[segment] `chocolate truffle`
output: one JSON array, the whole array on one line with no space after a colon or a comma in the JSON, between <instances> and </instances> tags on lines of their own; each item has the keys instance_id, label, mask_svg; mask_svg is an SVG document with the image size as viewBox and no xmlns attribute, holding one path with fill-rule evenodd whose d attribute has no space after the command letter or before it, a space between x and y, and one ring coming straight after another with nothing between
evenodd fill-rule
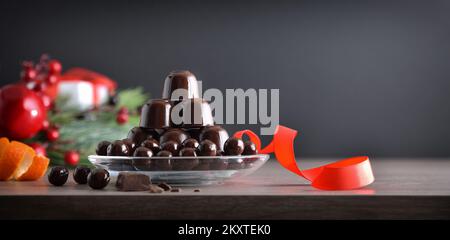
<instances>
[{"instance_id":1,"label":"chocolate truffle","mask_svg":"<svg viewBox=\"0 0 450 240\"><path fill-rule=\"evenodd\" d=\"M184 157L188 157L190 158L182 159L176 159L172 161L172 169L175 170L182 170L186 171L192 169L199 164L199 160L196 158L191 158L197 156L196 154L196 150L193 148L183 148L180 152L180 156Z\"/></svg>"},{"instance_id":2,"label":"chocolate truffle","mask_svg":"<svg viewBox=\"0 0 450 240\"><path fill-rule=\"evenodd\" d=\"M179 155L180 147L181 146L178 142L174 141L167 141L161 144L161 150L163 150L171 152L173 156L177 156Z\"/></svg>"},{"instance_id":3,"label":"chocolate truffle","mask_svg":"<svg viewBox=\"0 0 450 240\"><path fill-rule=\"evenodd\" d=\"M241 159L232 159L234 160L229 160L227 169L232 170L236 170L243 169L245 166L245 162Z\"/></svg>"},{"instance_id":4,"label":"chocolate truffle","mask_svg":"<svg viewBox=\"0 0 450 240\"><path fill-rule=\"evenodd\" d=\"M61 186L65 184L68 178L69 174L69 172L67 168L62 166L57 166L53 167L48 175L48 181L55 186Z\"/></svg>"},{"instance_id":5,"label":"chocolate truffle","mask_svg":"<svg viewBox=\"0 0 450 240\"><path fill-rule=\"evenodd\" d=\"M106 156L107 154L107 150L108 146L112 143L108 141L101 141L97 146L96 150L96 154L102 156Z\"/></svg>"},{"instance_id":6,"label":"chocolate truffle","mask_svg":"<svg viewBox=\"0 0 450 240\"><path fill-rule=\"evenodd\" d=\"M223 170L227 169L228 165L228 160L224 159L215 159L209 164L210 170Z\"/></svg>"},{"instance_id":7,"label":"chocolate truffle","mask_svg":"<svg viewBox=\"0 0 450 240\"><path fill-rule=\"evenodd\" d=\"M126 138L121 140L124 142L122 143L125 143L130 151L130 155L132 155L132 154L139 145L135 145L137 144L130 139Z\"/></svg>"},{"instance_id":8,"label":"chocolate truffle","mask_svg":"<svg viewBox=\"0 0 450 240\"><path fill-rule=\"evenodd\" d=\"M88 167L84 166L77 166L74 171L73 174L73 178L76 183L81 184L86 184L88 176L91 171L92 170Z\"/></svg>"},{"instance_id":9,"label":"chocolate truffle","mask_svg":"<svg viewBox=\"0 0 450 240\"><path fill-rule=\"evenodd\" d=\"M195 139L198 140L199 140L200 133L202 130L202 128L198 128L199 127L195 128L185 128L185 130L189 135L190 137Z\"/></svg>"},{"instance_id":10,"label":"chocolate truffle","mask_svg":"<svg viewBox=\"0 0 450 240\"><path fill-rule=\"evenodd\" d=\"M201 142L198 148L199 155L202 156L216 156L217 154L217 148L216 144L211 141L206 139Z\"/></svg>"},{"instance_id":11,"label":"chocolate truffle","mask_svg":"<svg viewBox=\"0 0 450 240\"><path fill-rule=\"evenodd\" d=\"M131 154L132 153L127 144L126 144L121 140L118 140L114 141L108 146L107 151L107 155L110 156L130 156Z\"/></svg>"},{"instance_id":12,"label":"chocolate truffle","mask_svg":"<svg viewBox=\"0 0 450 240\"><path fill-rule=\"evenodd\" d=\"M244 149L244 144L242 140L238 138L232 137L225 142L224 149L226 155L230 156L234 156L241 155Z\"/></svg>"},{"instance_id":13,"label":"chocolate truffle","mask_svg":"<svg viewBox=\"0 0 450 240\"><path fill-rule=\"evenodd\" d=\"M158 132L152 129L145 128L141 127L133 127L129 132L127 136L127 138L131 140L137 144L135 145L141 145L141 143L147 139L151 139L149 138L155 139L159 139L159 135Z\"/></svg>"},{"instance_id":14,"label":"chocolate truffle","mask_svg":"<svg viewBox=\"0 0 450 240\"><path fill-rule=\"evenodd\" d=\"M143 174L125 173L120 173L118 176L116 183L116 188L120 191L145 191L150 189L151 182L149 177L148 176Z\"/></svg>"},{"instance_id":15,"label":"chocolate truffle","mask_svg":"<svg viewBox=\"0 0 450 240\"><path fill-rule=\"evenodd\" d=\"M166 128L170 126L170 122L171 104L168 100L158 99L154 99L143 105L141 112L140 123L140 127L155 129L162 129Z\"/></svg>"},{"instance_id":16,"label":"chocolate truffle","mask_svg":"<svg viewBox=\"0 0 450 240\"><path fill-rule=\"evenodd\" d=\"M182 122L181 126L185 128L189 128L206 126L210 126L214 125L214 120L213 120L211 108L209 104L206 100L198 98L193 98L195 99L190 99L182 101L179 105L182 110L182 116L181 118Z\"/></svg>"},{"instance_id":17,"label":"chocolate truffle","mask_svg":"<svg viewBox=\"0 0 450 240\"><path fill-rule=\"evenodd\" d=\"M254 155L258 153L256 146L252 141L246 141L244 144L244 152L243 150L242 155Z\"/></svg>"},{"instance_id":18,"label":"chocolate truffle","mask_svg":"<svg viewBox=\"0 0 450 240\"><path fill-rule=\"evenodd\" d=\"M169 141L174 141L181 145L185 140L189 138L188 134L184 131L182 129L174 128L170 128L161 135L160 140L161 145L166 142Z\"/></svg>"},{"instance_id":19,"label":"chocolate truffle","mask_svg":"<svg viewBox=\"0 0 450 240\"><path fill-rule=\"evenodd\" d=\"M153 153L149 148L143 147L142 146L137 148L136 149L133 154L134 157L152 157L153 155Z\"/></svg>"},{"instance_id":20,"label":"chocolate truffle","mask_svg":"<svg viewBox=\"0 0 450 240\"><path fill-rule=\"evenodd\" d=\"M173 101L180 101L184 99L195 98L199 97L198 85L196 77L189 71L185 70L178 71L173 71L166 77L165 81L162 95L164 99L169 99ZM176 94L172 95L174 91L179 89L183 89Z\"/></svg>"},{"instance_id":21,"label":"chocolate truffle","mask_svg":"<svg viewBox=\"0 0 450 240\"><path fill-rule=\"evenodd\" d=\"M200 142L206 139L211 141L215 143L218 150L223 150L224 148L225 141L229 138L229 136L226 130L219 126L209 126L203 128L200 134L199 140Z\"/></svg>"},{"instance_id":22,"label":"chocolate truffle","mask_svg":"<svg viewBox=\"0 0 450 240\"><path fill-rule=\"evenodd\" d=\"M166 171L171 170L171 161L170 157L172 157L172 153L168 151L164 150L160 150L162 151L158 152L157 157L168 157L166 158L158 159L154 159L151 164L151 166L152 170L157 171Z\"/></svg>"},{"instance_id":23,"label":"chocolate truffle","mask_svg":"<svg viewBox=\"0 0 450 240\"><path fill-rule=\"evenodd\" d=\"M190 138L183 141L182 146L184 148L192 148L196 149L199 145L198 141L196 139Z\"/></svg>"},{"instance_id":24,"label":"chocolate truffle","mask_svg":"<svg viewBox=\"0 0 450 240\"><path fill-rule=\"evenodd\" d=\"M142 142L141 145L143 147L149 148L153 153L153 154L157 154L160 150L159 142L155 139L151 139L153 138L149 139L148 139Z\"/></svg>"},{"instance_id":25,"label":"chocolate truffle","mask_svg":"<svg viewBox=\"0 0 450 240\"><path fill-rule=\"evenodd\" d=\"M110 180L110 175L108 171L104 169L95 169L91 171L91 172L88 176L88 184L91 188L96 189L102 189L107 186Z\"/></svg>"}]
</instances>

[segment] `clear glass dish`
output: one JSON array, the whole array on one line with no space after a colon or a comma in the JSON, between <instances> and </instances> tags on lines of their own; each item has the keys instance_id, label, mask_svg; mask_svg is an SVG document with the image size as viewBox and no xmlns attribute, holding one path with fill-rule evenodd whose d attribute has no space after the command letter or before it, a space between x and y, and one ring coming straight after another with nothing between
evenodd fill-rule
<instances>
[{"instance_id":1,"label":"clear glass dish","mask_svg":"<svg viewBox=\"0 0 450 240\"><path fill-rule=\"evenodd\" d=\"M105 156L91 155L88 158L91 163L99 168L103 168L109 171L112 177L116 176L121 172L132 172L144 174L150 177L153 182L164 182L174 185L202 185L217 184L229 179L249 175L259 168L269 159L269 155L265 154L257 154L259 155L237 156L227 156L207 157L203 156L193 157L134 157Z\"/></svg>"}]
</instances>

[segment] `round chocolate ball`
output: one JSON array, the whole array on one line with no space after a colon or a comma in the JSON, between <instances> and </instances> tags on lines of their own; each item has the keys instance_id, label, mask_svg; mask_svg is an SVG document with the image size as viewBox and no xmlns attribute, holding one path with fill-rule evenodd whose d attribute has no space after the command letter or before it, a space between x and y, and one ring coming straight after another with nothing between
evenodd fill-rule
<instances>
[{"instance_id":1,"label":"round chocolate ball","mask_svg":"<svg viewBox=\"0 0 450 240\"><path fill-rule=\"evenodd\" d=\"M157 154L160 150L160 146L158 140L151 138L142 142L141 145L143 147L145 147L149 149L154 153L152 154Z\"/></svg>"},{"instance_id":2,"label":"round chocolate ball","mask_svg":"<svg viewBox=\"0 0 450 240\"><path fill-rule=\"evenodd\" d=\"M196 149L194 148L190 148L189 147L181 149L180 153L179 154L180 156L189 157L196 157L197 155L196 153Z\"/></svg>"},{"instance_id":3,"label":"round chocolate ball","mask_svg":"<svg viewBox=\"0 0 450 240\"><path fill-rule=\"evenodd\" d=\"M107 150L108 146L112 143L108 141L100 141L102 142L98 143L96 150L96 154L102 156L106 156L107 154Z\"/></svg>"},{"instance_id":4,"label":"round chocolate ball","mask_svg":"<svg viewBox=\"0 0 450 240\"><path fill-rule=\"evenodd\" d=\"M162 144L168 141L174 141L178 143L178 144L182 144L185 140L189 138L188 134L184 131L180 129L176 128L171 128L164 132L160 138L160 143Z\"/></svg>"},{"instance_id":5,"label":"round chocolate ball","mask_svg":"<svg viewBox=\"0 0 450 240\"><path fill-rule=\"evenodd\" d=\"M73 174L73 178L76 183L81 184L86 184L88 176L91 171L92 170L88 167L84 166L77 166L74 171Z\"/></svg>"},{"instance_id":6,"label":"round chocolate ball","mask_svg":"<svg viewBox=\"0 0 450 240\"><path fill-rule=\"evenodd\" d=\"M199 143L196 139L190 138L183 141L182 146L184 148L192 148L196 149L199 145Z\"/></svg>"},{"instance_id":7,"label":"round chocolate ball","mask_svg":"<svg viewBox=\"0 0 450 240\"><path fill-rule=\"evenodd\" d=\"M159 133L158 135L157 131L151 129L140 127L133 127L129 132L127 136L127 138L131 140L137 144L137 145L141 145L142 142L149 138L158 139L159 137Z\"/></svg>"},{"instance_id":8,"label":"round chocolate ball","mask_svg":"<svg viewBox=\"0 0 450 240\"><path fill-rule=\"evenodd\" d=\"M207 139L215 143L218 150L223 150L224 148L225 141L229 138L229 136L226 130L219 126L209 126L203 128L200 134L199 139L200 142Z\"/></svg>"},{"instance_id":9,"label":"round chocolate ball","mask_svg":"<svg viewBox=\"0 0 450 240\"><path fill-rule=\"evenodd\" d=\"M203 128L188 128L184 130L189 134L190 137L195 139L198 140L199 140L199 137L201 132Z\"/></svg>"},{"instance_id":10,"label":"round chocolate ball","mask_svg":"<svg viewBox=\"0 0 450 240\"><path fill-rule=\"evenodd\" d=\"M131 151L128 146L129 145L125 144L122 140L115 140L108 146L107 151L107 155L110 156L130 156Z\"/></svg>"},{"instance_id":11,"label":"round chocolate ball","mask_svg":"<svg viewBox=\"0 0 450 240\"><path fill-rule=\"evenodd\" d=\"M226 155L230 156L234 156L241 155L244 149L244 144L242 140L238 138L232 137L225 142L224 149Z\"/></svg>"},{"instance_id":12,"label":"round chocolate ball","mask_svg":"<svg viewBox=\"0 0 450 240\"><path fill-rule=\"evenodd\" d=\"M60 186L64 185L67 181L69 174L69 172L67 168L62 166L56 166L54 167L53 167L48 175L48 180L52 185L56 186Z\"/></svg>"},{"instance_id":13,"label":"round chocolate ball","mask_svg":"<svg viewBox=\"0 0 450 240\"><path fill-rule=\"evenodd\" d=\"M132 155L132 154L139 145L138 145L130 139L126 138L121 140L127 145L127 146L130 151L129 154Z\"/></svg>"},{"instance_id":14,"label":"round chocolate ball","mask_svg":"<svg viewBox=\"0 0 450 240\"><path fill-rule=\"evenodd\" d=\"M244 144L244 149L242 153L242 155L254 155L258 153L256 146L252 141L246 141Z\"/></svg>"},{"instance_id":15,"label":"round chocolate ball","mask_svg":"<svg viewBox=\"0 0 450 240\"><path fill-rule=\"evenodd\" d=\"M107 186L110 180L110 175L108 171L104 169L95 169L91 171L91 172L88 176L88 183L91 188L96 189L102 189Z\"/></svg>"},{"instance_id":16,"label":"round chocolate ball","mask_svg":"<svg viewBox=\"0 0 450 240\"><path fill-rule=\"evenodd\" d=\"M243 159L234 159L230 161L229 161L227 169L232 170L237 170L245 168L245 161L244 163Z\"/></svg>"},{"instance_id":17,"label":"round chocolate ball","mask_svg":"<svg viewBox=\"0 0 450 240\"><path fill-rule=\"evenodd\" d=\"M157 157L166 157L162 159L154 159L154 161L152 161L152 170L157 171L166 171L171 170L172 166L171 165L171 161L170 157L172 157L172 153L170 151L162 150L159 153L158 151Z\"/></svg>"},{"instance_id":18,"label":"round chocolate ball","mask_svg":"<svg viewBox=\"0 0 450 240\"><path fill-rule=\"evenodd\" d=\"M202 156L216 156L217 154L217 147L215 143L209 140L202 140L198 148L199 155Z\"/></svg>"},{"instance_id":19,"label":"round chocolate ball","mask_svg":"<svg viewBox=\"0 0 450 240\"><path fill-rule=\"evenodd\" d=\"M178 142L174 141L168 141L161 144L161 150L165 150L171 152L173 156L178 156L179 154L180 148L180 144Z\"/></svg>"},{"instance_id":20,"label":"round chocolate ball","mask_svg":"<svg viewBox=\"0 0 450 240\"><path fill-rule=\"evenodd\" d=\"M180 156L185 157L190 157L186 159L176 159L172 161L172 169L180 171L180 170L185 171L190 170L197 166L199 164L199 160L196 158L191 158L197 156L196 151L196 149L192 148L183 148L180 152Z\"/></svg>"},{"instance_id":21,"label":"round chocolate ball","mask_svg":"<svg viewBox=\"0 0 450 240\"><path fill-rule=\"evenodd\" d=\"M137 148L136 149L133 154L134 157L152 157L153 155L153 153L149 148L143 147L142 146Z\"/></svg>"},{"instance_id":22,"label":"round chocolate ball","mask_svg":"<svg viewBox=\"0 0 450 240\"><path fill-rule=\"evenodd\" d=\"M210 170L223 170L227 169L228 165L228 161L225 159L215 159L210 163L209 164Z\"/></svg>"}]
</instances>

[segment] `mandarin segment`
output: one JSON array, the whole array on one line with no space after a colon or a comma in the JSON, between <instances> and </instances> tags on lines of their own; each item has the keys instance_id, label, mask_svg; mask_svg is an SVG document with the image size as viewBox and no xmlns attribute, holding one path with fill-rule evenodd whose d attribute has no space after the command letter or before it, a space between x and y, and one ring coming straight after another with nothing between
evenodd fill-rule
<instances>
[{"instance_id":1,"label":"mandarin segment","mask_svg":"<svg viewBox=\"0 0 450 240\"><path fill-rule=\"evenodd\" d=\"M13 141L7 145L0 160L0 179L2 181L11 179L14 175L18 174L20 175L25 172L26 172L29 167L32 164L32 160L35 155L34 151L31 147L19 142Z\"/></svg>"},{"instance_id":2,"label":"mandarin segment","mask_svg":"<svg viewBox=\"0 0 450 240\"><path fill-rule=\"evenodd\" d=\"M46 172L50 161L47 157L41 155L37 155L33 157L33 162L26 172L17 178L18 181L31 181L36 180L40 178L45 175Z\"/></svg>"}]
</instances>

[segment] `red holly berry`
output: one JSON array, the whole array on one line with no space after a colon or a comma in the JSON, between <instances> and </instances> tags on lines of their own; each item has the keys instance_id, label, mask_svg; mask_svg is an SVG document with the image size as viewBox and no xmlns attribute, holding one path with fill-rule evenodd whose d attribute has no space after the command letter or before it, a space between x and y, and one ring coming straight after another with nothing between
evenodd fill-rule
<instances>
[{"instance_id":1,"label":"red holly berry","mask_svg":"<svg viewBox=\"0 0 450 240\"><path fill-rule=\"evenodd\" d=\"M80 157L78 152L76 151L71 150L66 152L65 151L64 159L65 163L71 166L76 166L79 162Z\"/></svg>"},{"instance_id":2,"label":"red holly berry","mask_svg":"<svg viewBox=\"0 0 450 240\"><path fill-rule=\"evenodd\" d=\"M36 82L33 88L33 91L38 92L42 92L46 89L46 85L45 83L40 81L36 81Z\"/></svg>"},{"instance_id":3,"label":"red holly berry","mask_svg":"<svg viewBox=\"0 0 450 240\"><path fill-rule=\"evenodd\" d=\"M48 139L51 143L52 142L56 141L59 137L59 131L55 128L49 128L51 129L47 129L46 133L47 141Z\"/></svg>"},{"instance_id":4,"label":"red holly berry","mask_svg":"<svg viewBox=\"0 0 450 240\"><path fill-rule=\"evenodd\" d=\"M127 114L128 116L129 113L128 109L125 107L121 107L118 112L118 114Z\"/></svg>"},{"instance_id":5,"label":"red holly berry","mask_svg":"<svg viewBox=\"0 0 450 240\"><path fill-rule=\"evenodd\" d=\"M46 109L51 109L52 105L52 101L50 97L47 95L41 92L39 92L38 95L41 99Z\"/></svg>"},{"instance_id":6,"label":"red holly berry","mask_svg":"<svg viewBox=\"0 0 450 240\"><path fill-rule=\"evenodd\" d=\"M42 145L38 143L32 143L28 145L33 148L35 151L37 155L41 155L46 156L46 148Z\"/></svg>"},{"instance_id":7,"label":"red holly berry","mask_svg":"<svg viewBox=\"0 0 450 240\"><path fill-rule=\"evenodd\" d=\"M43 130L47 130L49 128L50 124L48 120L44 120L42 124L42 128Z\"/></svg>"},{"instance_id":8,"label":"red holly berry","mask_svg":"<svg viewBox=\"0 0 450 240\"><path fill-rule=\"evenodd\" d=\"M116 122L120 125L122 125L128 122L129 118L129 115L127 114L121 113L123 114L118 114L116 118Z\"/></svg>"},{"instance_id":9,"label":"red holly berry","mask_svg":"<svg viewBox=\"0 0 450 240\"><path fill-rule=\"evenodd\" d=\"M62 70L62 66L60 62L57 60L50 60L48 64L48 67L49 73L54 74L60 74Z\"/></svg>"},{"instance_id":10,"label":"red holly berry","mask_svg":"<svg viewBox=\"0 0 450 240\"><path fill-rule=\"evenodd\" d=\"M35 69L31 68L25 68L21 73L21 77L22 81L27 82L29 82L35 79L37 75L37 71Z\"/></svg>"},{"instance_id":11,"label":"red holly berry","mask_svg":"<svg viewBox=\"0 0 450 240\"><path fill-rule=\"evenodd\" d=\"M59 77L57 75L53 74L49 74L46 78L45 81L47 84L52 85L56 84L59 80Z\"/></svg>"}]
</instances>

